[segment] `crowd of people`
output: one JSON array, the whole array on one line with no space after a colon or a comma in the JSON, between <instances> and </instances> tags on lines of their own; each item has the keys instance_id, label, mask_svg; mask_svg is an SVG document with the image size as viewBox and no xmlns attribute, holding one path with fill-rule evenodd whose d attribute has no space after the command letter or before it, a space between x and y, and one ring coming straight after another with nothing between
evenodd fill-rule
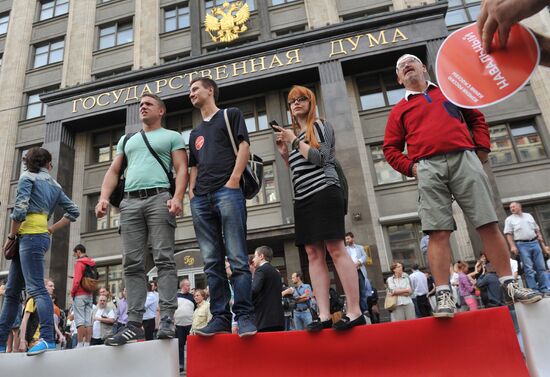
<instances>
[{"instance_id":1,"label":"crowd of people","mask_svg":"<svg viewBox=\"0 0 550 377\"><path fill-rule=\"evenodd\" d=\"M186 340L189 334L207 337L234 332L240 337L254 336L258 332L301 330L316 332L331 328L336 331L348 331L354 327L379 322L378 293L367 276L365 247L356 244L353 233L345 231L346 199L335 156L335 133L330 121L318 118L315 94L306 87L294 85L286 97L293 127L287 128L273 124L275 147L290 170L293 188L296 247L308 256L310 285L300 270L291 274L292 286L284 286L280 272L272 265L273 251L269 246L258 247L251 258L247 255L247 214L242 179L250 153L250 141L242 112L238 108L220 109L217 105L219 89L214 79L198 77L191 81L189 98L203 119L190 134L188 155L180 134L161 127L167 106L155 94L143 94L138 105L142 131L123 136L118 142L116 156L105 175L95 213L98 218L104 217L112 203L119 207L125 289L115 301L107 289L93 286L95 263L82 244L74 248L75 265L71 295L72 304L65 323L63 313L55 304L54 283L44 277L44 256L49 248L51 235L79 217L79 210L49 173L53 167L51 154L42 147L31 148L23 159L26 169L19 179L8 239L19 241L19 255L12 260L3 298L0 320L0 353L19 350L36 355L56 348L56 342L68 347L81 348L98 345L119 346L135 341L178 338L180 367L184 369ZM418 212L426 237L421 241L429 266L429 272L394 260L386 285L386 296L392 299L391 321L407 320L419 317L453 317L457 310L472 310L518 302L531 305L548 295L549 287L543 256L545 245L538 225L516 202L512 203L503 233L499 228L488 179L483 168L491 149L487 123L479 110L458 108L447 100L436 84L428 80L426 67L417 56L405 54L396 61L396 80L406 88L405 98L394 106L388 118L383 147L385 158L396 171L417 179L420 198ZM188 279L178 280L174 255L176 218L182 211L183 195L188 189L193 223L207 278L207 289L193 289ZM452 256L449 238L456 227L450 206L455 199L478 232L484 245L484 255L471 272L468 264L460 260L450 269ZM488 0L483 3L480 27L486 47L490 46L492 35L500 26L501 44L506 44L507 24L496 16L499 9ZM330 284L326 253L332 257L345 297L345 302ZM158 274L156 282L149 282L145 272L145 254L149 245ZM508 255L508 249L522 261L525 285ZM112 195L117 191L122 174L126 178L121 202L114 203ZM50 218L58 205L65 211L63 217L51 225ZM23 288L29 299L20 301Z\"/></svg>"}]
</instances>

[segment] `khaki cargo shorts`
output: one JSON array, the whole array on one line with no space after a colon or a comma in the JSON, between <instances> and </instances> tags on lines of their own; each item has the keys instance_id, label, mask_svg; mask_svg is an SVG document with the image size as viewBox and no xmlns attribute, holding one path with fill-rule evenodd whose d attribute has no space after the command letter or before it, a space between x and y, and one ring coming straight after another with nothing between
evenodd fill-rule
<instances>
[{"instance_id":1,"label":"khaki cargo shorts","mask_svg":"<svg viewBox=\"0 0 550 377\"><path fill-rule=\"evenodd\" d=\"M493 197L488 178L484 171L481 163L474 151L461 151L435 156L420 160L417 167L418 191L419 189L418 211L424 233L435 230L455 230L456 226L452 211L452 199L453 196L466 216L476 228L497 221L497 217L493 204Z\"/></svg>"}]
</instances>

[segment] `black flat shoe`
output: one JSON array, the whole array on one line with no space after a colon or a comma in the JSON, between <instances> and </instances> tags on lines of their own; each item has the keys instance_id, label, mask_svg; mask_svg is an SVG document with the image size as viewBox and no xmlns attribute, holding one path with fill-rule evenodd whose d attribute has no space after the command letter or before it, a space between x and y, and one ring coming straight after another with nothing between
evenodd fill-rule
<instances>
[{"instance_id":1,"label":"black flat shoe","mask_svg":"<svg viewBox=\"0 0 550 377\"><path fill-rule=\"evenodd\" d=\"M342 317L340 321L336 322L332 327L334 330L339 331L343 331L351 329L351 328L357 326L364 325L366 324L366 320L364 316L365 315L360 315L359 317L352 321L349 317L345 316Z\"/></svg>"},{"instance_id":2,"label":"black flat shoe","mask_svg":"<svg viewBox=\"0 0 550 377\"><path fill-rule=\"evenodd\" d=\"M317 332L322 330L325 329L331 328L333 325L332 319L329 319L325 321L320 321L322 320L318 319L311 322L311 323L306 326L306 330L310 332Z\"/></svg>"}]
</instances>

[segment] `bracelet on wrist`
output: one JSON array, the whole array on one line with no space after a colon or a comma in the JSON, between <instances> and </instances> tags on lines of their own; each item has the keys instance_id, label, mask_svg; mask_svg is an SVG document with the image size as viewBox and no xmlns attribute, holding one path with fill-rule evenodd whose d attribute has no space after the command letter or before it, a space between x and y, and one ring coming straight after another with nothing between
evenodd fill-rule
<instances>
[{"instance_id":1,"label":"bracelet on wrist","mask_svg":"<svg viewBox=\"0 0 550 377\"><path fill-rule=\"evenodd\" d=\"M297 136L293 141L291 145L293 149L299 149L299 146L300 140Z\"/></svg>"},{"instance_id":2,"label":"bracelet on wrist","mask_svg":"<svg viewBox=\"0 0 550 377\"><path fill-rule=\"evenodd\" d=\"M6 237L10 240L15 240L16 236L14 235L9 235Z\"/></svg>"}]
</instances>

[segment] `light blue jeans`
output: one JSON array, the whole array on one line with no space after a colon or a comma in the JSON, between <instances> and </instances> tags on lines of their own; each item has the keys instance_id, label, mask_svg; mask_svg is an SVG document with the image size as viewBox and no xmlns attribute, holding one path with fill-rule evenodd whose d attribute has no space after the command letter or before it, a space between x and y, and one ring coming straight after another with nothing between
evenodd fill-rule
<instances>
[{"instance_id":1,"label":"light blue jeans","mask_svg":"<svg viewBox=\"0 0 550 377\"><path fill-rule=\"evenodd\" d=\"M527 242L516 242L516 244L524 270L525 279L527 287L542 292L547 292L548 288L545 273L546 270L543 256L538 240Z\"/></svg>"},{"instance_id":2,"label":"light blue jeans","mask_svg":"<svg viewBox=\"0 0 550 377\"><path fill-rule=\"evenodd\" d=\"M0 316L0 345L5 346L9 333L16 318L18 310L20 310L20 295L22 290L26 288L28 294L34 299L40 321L40 337L47 342L52 343L55 341L54 334L54 322L53 303L45 287L44 278L44 257L50 245L50 237L48 233L41 234L23 235L19 241L19 256L11 261L3 306Z\"/></svg>"}]
</instances>

